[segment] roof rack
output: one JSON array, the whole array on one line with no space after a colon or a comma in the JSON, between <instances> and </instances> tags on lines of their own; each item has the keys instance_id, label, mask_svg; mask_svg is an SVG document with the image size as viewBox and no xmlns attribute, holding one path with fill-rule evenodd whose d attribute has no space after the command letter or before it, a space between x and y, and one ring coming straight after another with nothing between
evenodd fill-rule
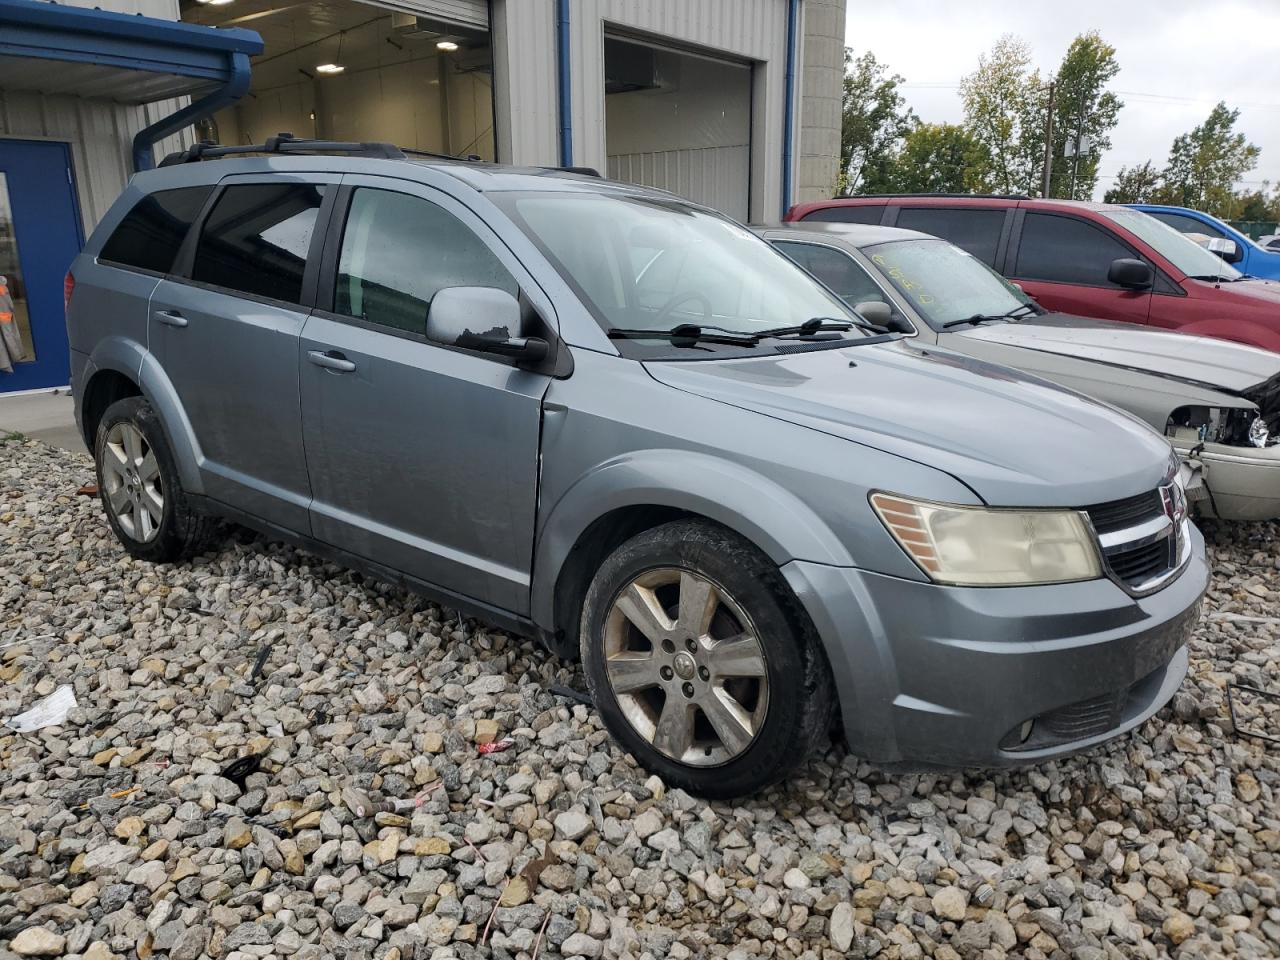
<instances>
[{"instance_id":1,"label":"roof rack","mask_svg":"<svg viewBox=\"0 0 1280 960\"><path fill-rule=\"evenodd\" d=\"M161 167L232 155L252 154L341 153L381 159L405 159L405 153L394 144L379 142L351 142L295 138L291 133L280 133L260 144L225 146L212 141L197 142L185 150L168 155L160 163Z\"/></svg>"},{"instance_id":2,"label":"roof rack","mask_svg":"<svg viewBox=\"0 0 1280 960\"><path fill-rule=\"evenodd\" d=\"M848 195L835 198L836 199L861 199L865 198L894 199L902 199L920 197L945 198L991 199L1011 199L1018 200L1033 199L1030 195L1010 193L1006 194L994 193L984 194L957 192L921 192L919 193L883 193Z\"/></svg>"}]
</instances>

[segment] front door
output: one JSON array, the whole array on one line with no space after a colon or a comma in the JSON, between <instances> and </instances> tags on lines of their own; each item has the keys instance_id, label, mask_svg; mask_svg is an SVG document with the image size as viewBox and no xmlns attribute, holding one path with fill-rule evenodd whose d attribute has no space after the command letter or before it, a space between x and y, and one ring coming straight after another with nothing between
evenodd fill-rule
<instances>
[{"instance_id":1,"label":"front door","mask_svg":"<svg viewBox=\"0 0 1280 960\"><path fill-rule=\"evenodd\" d=\"M83 241L67 144L59 142L0 139L0 393L61 386L69 384L69 352L63 300L63 280Z\"/></svg>"},{"instance_id":2,"label":"front door","mask_svg":"<svg viewBox=\"0 0 1280 960\"><path fill-rule=\"evenodd\" d=\"M314 537L447 591L519 614L527 612L536 505L541 404L548 377L519 370L502 360L435 344L425 338L427 312L435 292L449 286L490 286L514 292L532 289L531 280L481 221L454 200L431 188L346 176L345 226L333 255L328 248L315 312L307 321L301 337L299 363L305 449L313 496L311 523Z\"/></svg>"}]
</instances>

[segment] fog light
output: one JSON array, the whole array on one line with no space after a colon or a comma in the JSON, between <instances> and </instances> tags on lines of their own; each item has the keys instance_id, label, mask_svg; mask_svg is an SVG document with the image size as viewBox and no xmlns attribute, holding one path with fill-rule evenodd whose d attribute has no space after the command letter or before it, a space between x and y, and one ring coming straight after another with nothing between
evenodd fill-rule
<instances>
[{"instance_id":1,"label":"fog light","mask_svg":"<svg viewBox=\"0 0 1280 960\"><path fill-rule=\"evenodd\" d=\"M1265 420L1261 417L1256 417L1251 423L1248 434L1250 442L1256 447L1262 448L1267 445L1269 438L1269 431Z\"/></svg>"}]
</instances>

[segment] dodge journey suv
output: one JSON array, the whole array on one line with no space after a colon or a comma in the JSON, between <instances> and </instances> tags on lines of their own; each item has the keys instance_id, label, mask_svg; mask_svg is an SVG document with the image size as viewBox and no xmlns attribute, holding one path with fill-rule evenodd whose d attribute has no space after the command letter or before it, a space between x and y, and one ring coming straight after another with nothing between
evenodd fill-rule
<instances>
[{"instance_id":1,"label":"dodge journey suv","mask_svg":"<svg viewBox=\"0 0 1280 960\"><path fill-rule=\"evenodd\" d=\"M874 760L993 765L1035 761L1092 746L1142 722L1169 699L1187 671L1186 641L1208 579L1202 539L1189 520L1170 447L1144 424L1062 388L876 328L756 235L715 212L660 192L578 173L406 157L393 147L274 141L241 158L242 148L197 147L134 179L94 233L66 280L77 417L95 457L106 518L126 550L142 560L176 561L201 549L219 516L254 527L581 657L594 703L611 734L668 782L711 796L742 795L787 774L829 732L834 712L853 751Z\"/></svg>"}]
</instances>

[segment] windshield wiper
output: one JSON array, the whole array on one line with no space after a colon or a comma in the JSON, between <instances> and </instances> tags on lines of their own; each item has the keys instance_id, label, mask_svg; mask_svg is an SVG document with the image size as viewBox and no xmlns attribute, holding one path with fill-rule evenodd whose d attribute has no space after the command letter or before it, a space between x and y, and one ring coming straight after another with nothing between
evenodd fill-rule
<instances>
[{"instance_id":1,"label":"windshield wiper","mask_svg":"<svg viewBox=\"0 0 1280 960\"><path fill-rule=\"evenodd\" d=\"M941 328L945 329L964 324L977 325L984 322L1007 321L1018 319L1026 315L1024 311L1034 312L1036 308L1033 304L1028 303L1019 306L1003 314L994 315L984 314L975 314L971 316L943 323Z\"/></svg>"},{"instance_id":2,"label":"windshield wiper","mask_svg":"<svg viewBox=\"0 0 1280 960\"><path fill-rule=\"evenodd\" d=\"M845 320L829 317L813 317L801 324L766 329L750 334L758 338L796 336L810 336L820 332L833 331L844 332L856 327L874 332L884 332L882 328L862 320L856 321Z\"/></svg>"},{"instance_id":3,"label":"windshield wiper","mask_svg":"<svg viewBox=\"0 0 1280 960\"><path fill-rule=\"evenodd\" d=\"M678 347L693 346L700 343L714 343L741 346L757 346L759 339L755 334L740 334L727 331L721 331L686 323L664 330L637 328L611 328L606 335L611 339L626 339L630 340L659 339L669 340L672 345Z\"/></svg>"}]
</instances>

